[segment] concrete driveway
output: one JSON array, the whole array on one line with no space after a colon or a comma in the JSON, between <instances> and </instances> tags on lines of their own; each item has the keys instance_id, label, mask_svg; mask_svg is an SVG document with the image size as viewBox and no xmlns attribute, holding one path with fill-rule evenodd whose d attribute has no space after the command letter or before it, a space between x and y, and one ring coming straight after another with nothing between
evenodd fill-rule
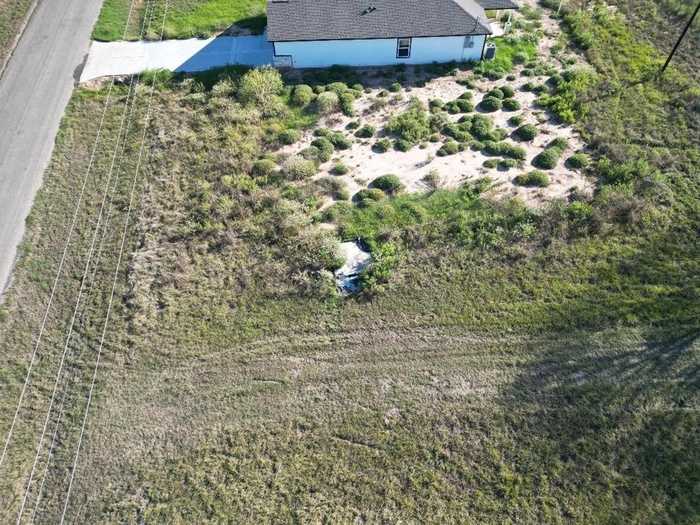
<instances>
[{"instance_id":1,"label":"concrete driveway","mask_svg":"<svg viewBox=\"0 0 700 525\"><path fill-rule=\"evenodd\" d=\"M93 42L89 54L88 59L80 79L83 82L106 76L135 74L146 70L163 69L180 72L196 72L224 66L235 65L259 66L273 63L273 47L264 34L256 36L227 36L205 39L171 40L155 42Z\"/></svg>"},{"instance_id":2,"label":"concrete driveway","mask_svg":"<svg viewBox=\"0 0 700 525\"><path fill-rule=\"evenodd\" d=\"M43 173L50 159L57 130L74 85L76 73L88 52L91 32L103 0L40 0L38 5L0 81L0 294L5 289L16 254L16 249L23 236L25 218L28 214L36 192L41 184Z\"/></svg>"}]
</instances>

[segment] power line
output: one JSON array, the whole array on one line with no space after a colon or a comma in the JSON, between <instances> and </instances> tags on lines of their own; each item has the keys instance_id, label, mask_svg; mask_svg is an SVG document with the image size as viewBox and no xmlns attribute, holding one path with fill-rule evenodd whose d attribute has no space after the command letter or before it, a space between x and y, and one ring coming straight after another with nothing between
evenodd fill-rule
<instances>
[{"instance_id":1,"label":"power line","mask_svg":"<svg viewBox=\"0 0 700 525\"><path fill-rule=\"evenodd\" d=\"M20 411L26 392L41 341L45 329L49 314L64 265L68 250L77 222L79 211L89 177L93 167L102 131L114 84L114 78L112 78L109 85L108 91L88 165L81 187L64 248L60 260L56 276L54 280L45 312L40 327L39 333L32 352L29 364L17 405L10 427L7 434L0 459L0 468L6 457L9 444L13 435ZM126 39L135 1L131 0L130 7L123 36Z\"/></svg>"},{"instance_id":2,"label":"power line","mask_svg":"<svg viewBox=\"0 0 700 525\"><path fill-rule=\"evenodd\" d=\"M151 81L148 105L137 163L134 174L127 213L125 218L118 258L115 267L108 307L102 332L92 379L89 392L77 447L71 473L60 524L63 525L69 502L76 471L83 438L91 404L102 352L107 331L118 279L119 272L126 242L130 217L132 209L136 185L142 162L145 142L151 116L153 96L155 89L155 77ZM165 5L160 38L162 41L168 8L168 0L165 0Z\"/></svg>"},{"instance_id":3,"label":"power line","mask_svg":"<svg viewBox=\"0 0 700 525\"><path fill-rule=\"evenodd\" d=\"M671 52L667 58L664 64L659 73L659 76L663 75L680 45L682 42L693 23L695 18L700 10L700 2L699 2L675 44Z\"/></svg>"}]
</instances>

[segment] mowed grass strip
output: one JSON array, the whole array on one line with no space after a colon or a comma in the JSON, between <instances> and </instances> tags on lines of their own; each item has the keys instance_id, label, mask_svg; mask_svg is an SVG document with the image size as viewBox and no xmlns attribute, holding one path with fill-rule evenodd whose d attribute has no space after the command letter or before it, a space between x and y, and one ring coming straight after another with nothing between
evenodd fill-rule
<instances>
[{"instance_id":1,"label":"mowed grass strip","mask_svg":"<svg viewBox=\"0 0 700 525\"><path fill-rule=\"evenodd\" d=\"M265 8L266 2L262 0L174 0L169 2L167 19L165 24L164 37L170 39L181 39L197 37L209 37L234 26L255 33L261 33L266 25ZM130 0L105 0L100 16L93 32L93 38L102 41L113 41L122 39L129 12ZM128 28L127 40L137 40L140 35L140 29L146 5L145 0L137 0ZM149 39L155 39L160 37L160 28L152 27L145 37ZM164 4L158 3L154 10L154 20L161 20Z\"/></svg>"},{"instance_id":2,"label":"mowed grass strip","mask_svg":"<svg viewBox=\"0 0 700 525\"><path fill-rule=\"evenodd\" d=\"M0 67L12 52L11 48L15 41L32 3L32 0L0 0Z\"/></svg>"}]
</instances>

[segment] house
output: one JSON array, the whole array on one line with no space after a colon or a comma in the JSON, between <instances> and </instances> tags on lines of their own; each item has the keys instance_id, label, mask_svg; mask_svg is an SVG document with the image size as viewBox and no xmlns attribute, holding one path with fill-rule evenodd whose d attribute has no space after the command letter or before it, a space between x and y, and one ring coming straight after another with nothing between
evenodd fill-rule
<instances>
[{"instance_id":1,"label":"house","mask_svg":"<svg viewBox=\"0 0 700 525\"><path fill-rule=\"evenodd\" d=\"M483 56L487 36L493 34L485 10L517 9L513 0L424 0L268 0L267 38L273 44L275 65L282 67L310 68L336 65L359 66L370 66L480 60Z\"/></svg>"}]
</instances>

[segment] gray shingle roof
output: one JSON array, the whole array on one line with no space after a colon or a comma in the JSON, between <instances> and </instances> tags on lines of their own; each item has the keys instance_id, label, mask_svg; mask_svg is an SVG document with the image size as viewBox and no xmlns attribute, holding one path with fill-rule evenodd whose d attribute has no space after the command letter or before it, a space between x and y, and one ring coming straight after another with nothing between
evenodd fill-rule
<instances>
[{"instance_id":1,"label":"gray shingle roof","mask_svg":"<svg viewBox=\"0 0 700 525\"><path fill-rule=\"evenodd\" d=\"M385 38L410 37L453 36L491 33L483 8L473 0L286 0L269 0L267 33L270 41L288 41Z\"/></svg>"},{"instance_id":2,"label":"gray shingle roof","mask_svg":"<svg viewBox=\"0 0 700 525\"><path fill-rule=\"evenodd\" d=\"M512 0L477 0L482 7L487 10L512 9L517 9L520 7Z\"/></svg>"}]
</instances>

